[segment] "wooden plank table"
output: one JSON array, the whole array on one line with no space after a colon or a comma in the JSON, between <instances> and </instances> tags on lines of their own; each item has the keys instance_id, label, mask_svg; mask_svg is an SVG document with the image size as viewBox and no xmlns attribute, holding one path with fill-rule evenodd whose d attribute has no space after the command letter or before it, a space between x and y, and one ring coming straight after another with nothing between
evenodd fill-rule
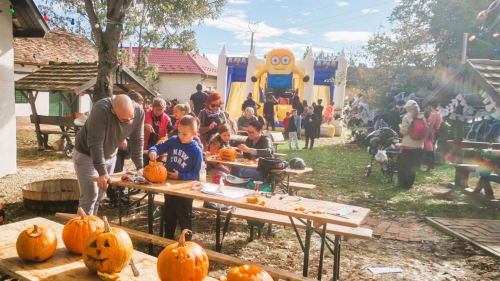
<instances>
[{"instance_id":1,"label":"wooden plank table","mask_svg":"<svg viewBox=\"0 0 500 281\"><path fill-rule=\"evenodd\" d=\"M291 219L296 218L306 225L306 235L303 243L293 221L291 221L304 253L303 276L308 277L310 247L312 232L317 232L321 237L320 262L319 273L322 269L325 246L327 238L326 235L328 224L339 225L351 227L359 227L362 222L368 215L371 210L364 208L343 217L327 214L313 214L311 211L334 212L351 206L333 202L290 196L282 198L279 194L269 198L260 195L260 199L266 202L264 206L257 204L245 202L247 197L254 197L253 192L248 190L247 196L234 199L203 193L197 189L193 189L198 183L194 181L185 181L167 180L165 184L140 185L132 182L124 182L118 177L112 175L112 185L119 187L128 187L143 190L147 192L148 200L148 226L149 234L153 234L153 218L154 198L155 194L167 194L181 197L218 203L235 206L235 207L284 215L290 217ZM338 276L340 268L340 236L336 236L334 244L335 249L334 256L334 275ZM220 211L217 214L217 220L216 225L221 226L221 216ZM220 227L216 227L216 241L219 241L220 233ZM245 191L245 189L230 187L226 187L226 190ZM307 212L296 210L300 207L305 208Z\"/></svg>"},{"instance_id":2,"label":"wooden plank table","mask_svg":"<svg viewBox=\"0 0 500 281\"><path fill-rule=\"evenodd\" d=\"M84 264L81 255L72 253L67 250L62 240L62 235L63 225L40 217L0 226L0 270L4 274L22 281L37 281L41 280L60 281L77 280L81 281L92 280L101 280L97 274L87 269ZM47 226L55 232L57 237L58 243L57 249L53 256L44 262L28 262L23 260L18 257L16 249L16 243L18 235L24 230L34 224ZM157 258L138 251L134 250L132 257L136 266L140 273L140 277L134 277L133 273L130 267L125 268L121 273L122 281L143 280L148 281L159 280L156 267L157 262ZM216 281L212 277L204 280Z\"/></svg>"}]
</instances>

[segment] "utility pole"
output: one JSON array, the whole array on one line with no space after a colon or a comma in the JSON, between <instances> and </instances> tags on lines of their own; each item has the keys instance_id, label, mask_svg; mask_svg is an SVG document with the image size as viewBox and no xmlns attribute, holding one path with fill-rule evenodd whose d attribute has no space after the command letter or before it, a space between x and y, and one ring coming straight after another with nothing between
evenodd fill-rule
<instances>
[{"instance_id":1,"label":"utility pole","mask_svg":"<svg viewBox=\"0 0 500 281\"><path fill-rule=\"evenodd\" d=\"M463 36L462 51L461 60L461 64L464 65L466 64L467 54L467 49L468 33L464 33Z\"/></svg>"},{"instance_id":2,"label":"utility pole","mask_svg":"<svg viewBox=\"0 0 500 281\"><path fill-rule=\"evenodd\" d=\"M252 51L253 47L254 34L254 32L255 34L259 27L259 23L257 22L249 22L248 25L248 27L251 33L251 42L250 51Z\"/></svg>"}]
</instances>

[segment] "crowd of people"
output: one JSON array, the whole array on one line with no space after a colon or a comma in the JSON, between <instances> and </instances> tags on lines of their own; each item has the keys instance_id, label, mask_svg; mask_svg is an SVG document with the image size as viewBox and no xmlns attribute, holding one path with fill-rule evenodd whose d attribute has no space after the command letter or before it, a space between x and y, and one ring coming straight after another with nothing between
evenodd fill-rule
<instances>
[{"instance_id":1,"label":"crowd of people","mask_svg":"<svg viewBox=\"0 0 500 281\"><path fill-rule=\"evenodd\" d=\"M197 85L197 92L191 96L189 103L180 103L175 106L159 97L154 98L150 105L143 105L145 99L138 93L133 91L126 95L118 95L113 98L105 98L95 104L86 121L76 138L73 160L80 187L80 205L87 214L96 215L101 198L105 191L112 205L117 203L118 194L109 186L110 174L122 172L125 158L131 158L139 175L150 161L165 161L168 172L168 179L199 180L201 171L207 168L212 176L224 173L256 180L263 180L262 172L251 169L231 168L221 165L214 166L205 164L206 154L217 155L220 149L230 146L230 137L240 129L246 131L248 137L245 143L237 146L243 158L251 160L261 157L274 157L274 149L271 139L264 132L265 119L254 114L260 105L252 101L251 95L247 100L243 115L235 122L222 108L222 99L218 93L209 94L202 92L202 85ZM165 195L165 236L173 240L178 220L181 227L191 229L192 200ZM120 195L124 200L128 200L126 193ZM97 182L92 181L93 176L98 178Z\"/></svg>"},{"instance_id":2,"label":"crowd of people","mask_svg":"<svg viewBox=\"0 0 500 281\"><path fill-rule=\"evenodd\" d=\"M394 108L382 117L386 124L402 138L401 147L401 151L398 155L397 163L398 179L398 183L399 187L407 189L411 188L415 180L416 172L421 167L421 163L427 166L426 172L435 168L436 159L435 154L435 145L438 131L442 122L442 118L435 107L431 105L427 111L421 112L419 107L416 101L412 100L406 101L401 100L396 103Z\"/></svg>"}]
</instances>

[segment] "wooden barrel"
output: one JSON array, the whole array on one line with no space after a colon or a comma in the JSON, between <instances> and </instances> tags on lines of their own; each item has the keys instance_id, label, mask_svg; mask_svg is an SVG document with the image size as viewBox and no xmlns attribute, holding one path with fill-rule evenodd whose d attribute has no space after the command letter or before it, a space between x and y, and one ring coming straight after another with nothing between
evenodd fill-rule
<instances>
[{"instance_id":1,"label":"wooden barrel","mask_svg":"<svg viewBox=\"0 0 500 281\"><path fill-rule=\"evenodd\" d=\"M24 186L22 190L24 207L31 210L42 211L76 213L78 207L80 194L79 190L78 181L75 179L55 179L53 180L49 180L33 182Z\"/></svg>"}]
</instances>

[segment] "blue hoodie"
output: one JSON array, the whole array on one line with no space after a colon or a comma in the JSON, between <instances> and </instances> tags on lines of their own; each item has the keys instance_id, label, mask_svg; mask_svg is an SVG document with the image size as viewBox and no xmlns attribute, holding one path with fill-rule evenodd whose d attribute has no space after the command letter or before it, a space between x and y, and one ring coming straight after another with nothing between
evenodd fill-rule
<instances>
[{"instance_id":1,"label":"blue hoodie","mask_svg":"<svg viewBox=\"0 0 500 281\"><path fill-rule=\"evenodd\" d=\"M167 153L166 167L169 172L173 172L174 169L179 172L179 180L199 180L199 175L203 159L203 153L198 143L194 140L188 144L183 144L177 135L164 142L155 145L149 149L149 152L156 152L158 156Z\"/></svg>"}]
</instances>

